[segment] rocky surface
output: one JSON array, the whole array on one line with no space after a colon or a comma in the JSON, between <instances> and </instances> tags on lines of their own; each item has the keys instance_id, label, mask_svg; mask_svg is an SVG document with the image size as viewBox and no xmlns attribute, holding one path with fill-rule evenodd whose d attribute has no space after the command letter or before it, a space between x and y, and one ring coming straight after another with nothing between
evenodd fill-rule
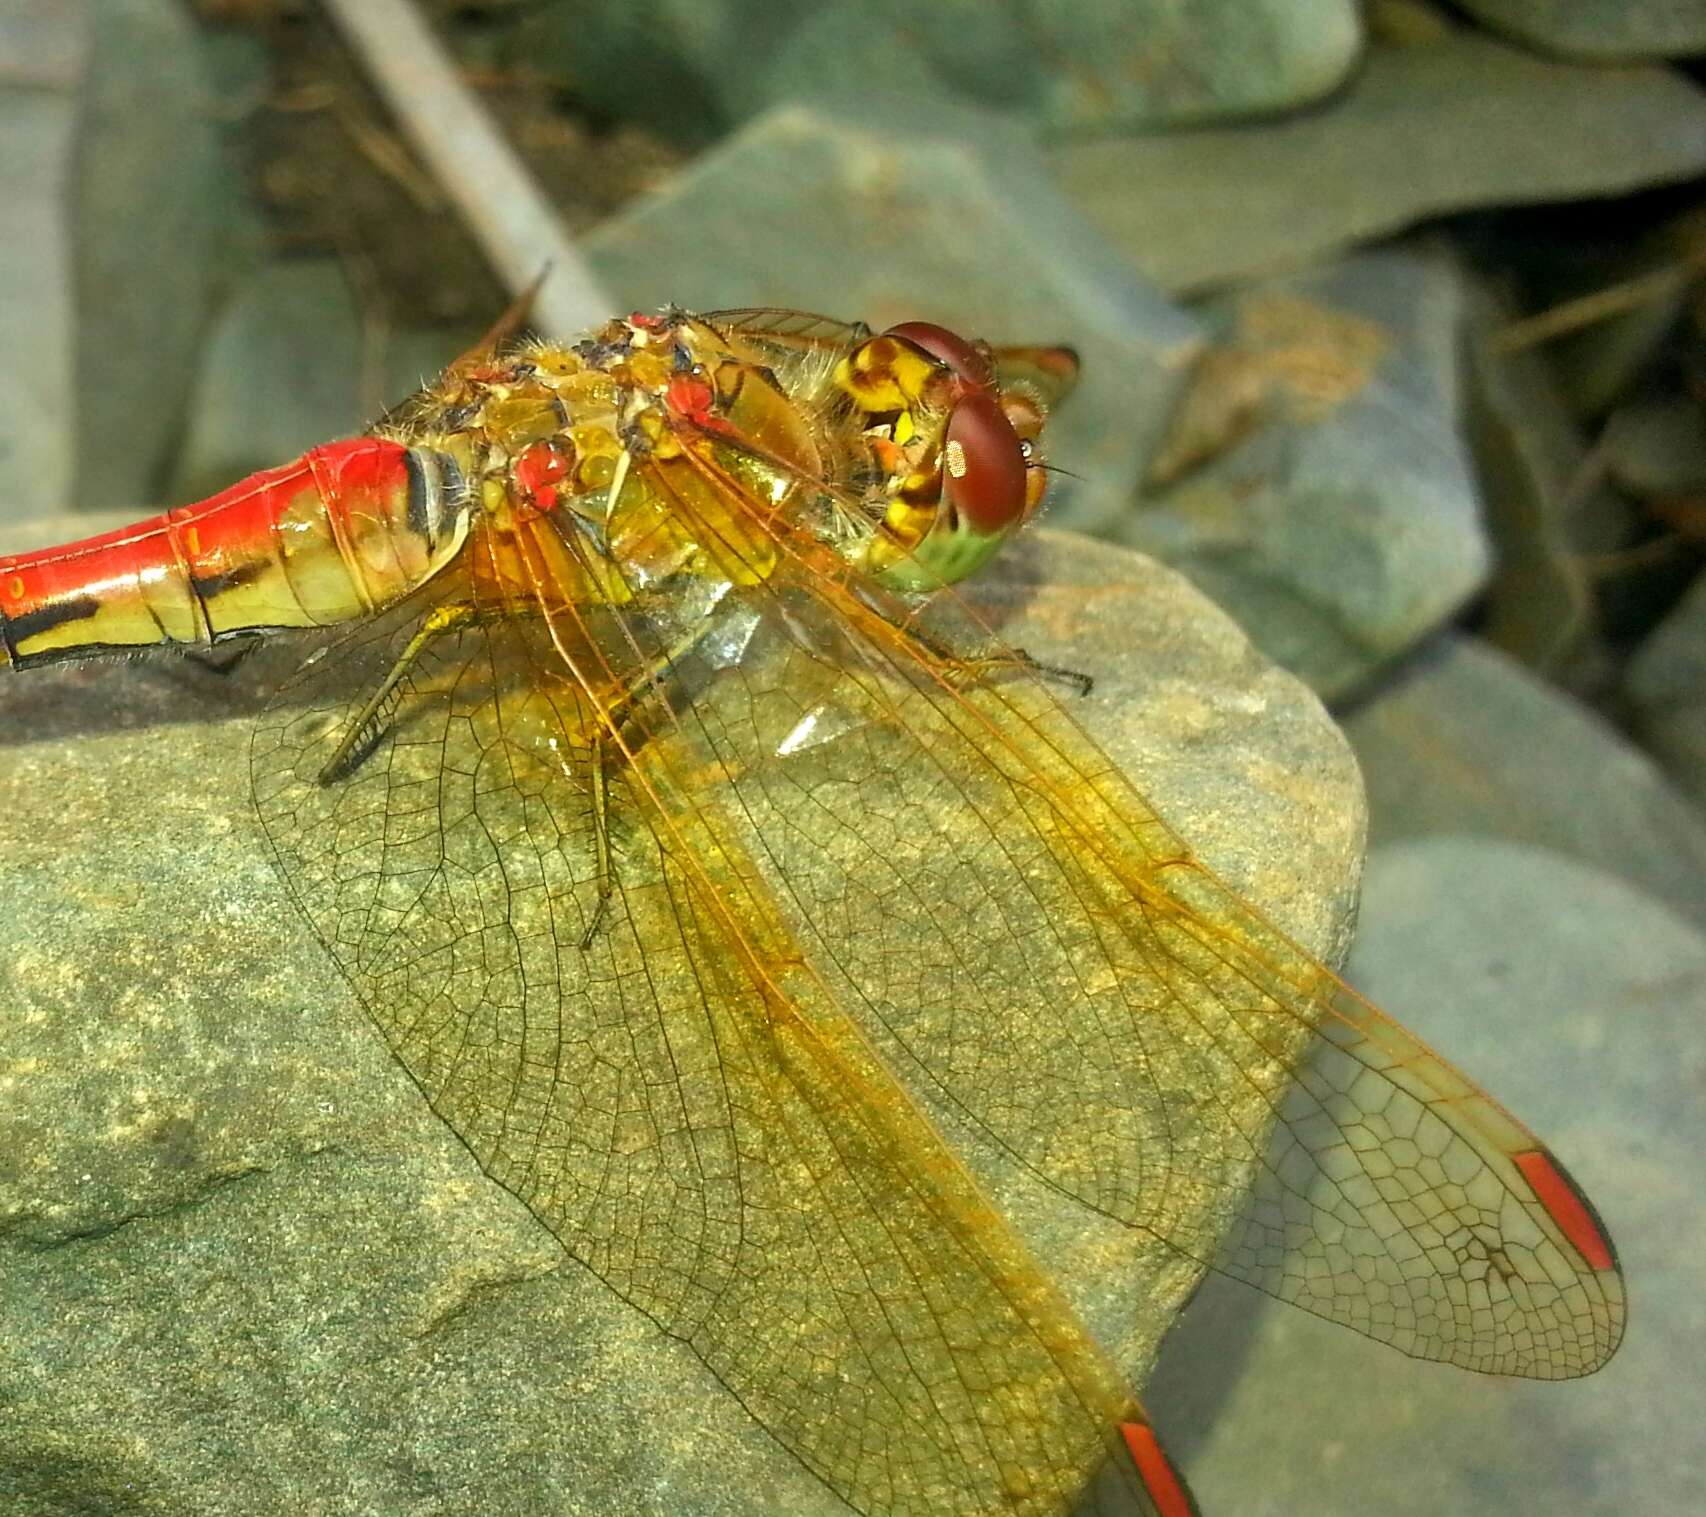
<instances>
[{"instance_id":1,"label":"rocky surface","mask_svg":"<svg viewBox=\"0 0 1706 1517\"><path fill-rule=\"evenodd\" d=\"M1687 178L1706 168L1706 94L1677 74L1655 67L1587 67L1548 60L1466 30L1418 46L1374 46L1352 84L1324 107L1277 121L1056 145L1047 154L1063 190L1112 244L1164 289L1199 290L1289 267L1354 241L1401 229L1422 218L1476 206L1590 198Z\"/></svg>"},{"instance_id":2,"label":"rocky surface","mask_svg":"<svg viewBox=\"0 0 1706 1517\"><path fill-rule=\"evenodd\" d=\"M1237 617L1263 651L1330 697L1353 687L1450 617L1482 583L1490 564L1478 493L1458 424L1463 291L1455 265L1424 250L1388 249L1356 253L1300 275L1251 285L1200 313L1217 335L1150 471L1163 476L1110 531L1179 567ZM1190 419L1205 408L1218 418L1219 437L1209 428ZM1227 412L1228 397L1239 397L1242 414Z\"/></svg>"},{"instance_id":3,"label":"rocky surface","mask_svg":"<svg viewBox=\"0 0 1706 1517\"><path fill-rule=\"evenodd\" d=\"M1338 86L1358 56L1362 32L1359 8L1345 0L1242 0L1181 7L1163 0L1099 0L1068 6L1018 0L995 8L974 0L946 0L924 8L894 0L665 1L640 14L616 0L541 7L529 41L536 54L586 96L614 111L641 112L658 128L697 140L773 105L880 88L909 95L918 105L978 104L1053 129L1127 127L1239 116L1308 104ZM639 58L655 78L668 84L636 99L630 83Z\"/></svg>"},{"instance_id":4,"label":"rocky surface","mask_svg":"<svg viewBox=\"0 0 1706 1517\"><path fill-rule=\"evenodd\" d=\"M0 1047L0 1504L35 1513L325 1513L668 1514L834 1513L841 1509L748 1420L702 1368L570 1260L511 1197L488 1181L395 1065L271 873L247 793L246 744L266 653L224 675L176 660L29 672L0 686L0 978L9 988ZM1358 783L1344 743L1308 691L1258 658L1229 621L1168 570L1080 539L1032 534L985 594L1009 634L1036 656L1093 672L1097 686L1073 709L1210 862L1306 943L1335 956L1345 942L1363 838ZM1130 1374L1141 1375L1196 1272L1022 1182L986 1151L966 1153Z\"/></svg>"},{"instance_id":5,"label":"rocky surface","mask_svg":"<svg viewBox=\"0 0 1706 1517\"><path fill-rule=\"evenodd\" d=\"M1649 757L1606 722L1504 656L1470 638L1442 637L1394 672L1391 679L1342 716L1368 785L1374 846L1455 833L1470 833L1547 848L1621 878L1683 915L1706 925L1706 821Z\"/></svg>"},{"instance_id":6,"label":"rocky surface","mask_svg":"<svg viewBox=\"0 0 1706 1517\"><path fill-rule=\"evenodd\" d=\"M1629 665L1623 690L1633 710L1633 725L1643 741L1697 801L1706 801L1706 578L1701 578L1644 642Z\"/></svg>"},{"instance_id":7,"label":"rocky surface","mask_svg":"<svg viewBox=\"0 0 1706 1517\"><path fill-rule=\"evenodd\" d=\"M8 228L0 252L0 456L9 482L0 497L0 518L9 523L68 507L99 507L138 498L153 491L177 434L216 280L221 201L231 199L202 36L182 9L153 0L83 0L61 5L30 0L0 21L0 191Z\"/></svg>"}]
</instances>

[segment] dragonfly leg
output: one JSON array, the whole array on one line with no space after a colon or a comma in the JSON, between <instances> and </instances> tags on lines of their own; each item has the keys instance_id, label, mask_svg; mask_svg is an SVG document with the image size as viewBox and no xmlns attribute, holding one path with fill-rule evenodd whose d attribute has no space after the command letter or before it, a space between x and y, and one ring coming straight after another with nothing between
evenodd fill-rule
<instances>
[{"instance_id":1,"label":"dragonfly leg","mask_svg":"<svg viewBox=\"0 0 1706 1517\"><path fill-rule=\"evenodd\" d=\"M609 823L610 801L609 775L611 761L620 755L613 751L613 743L629 756L645 743L646 732L635 729L630 719L636 705L665 679L676 661L695 646L705 633L697 628L672 648L659 652L604 711L591 739L590 780L598 894L595 908L579 943L582 951L589 947L599 929L615 889L615 873Z\"/></svg>"},{"instance_id":2,"label":"dragonfly leg","mask_svg":"<svg viewBox=\"0 0 1706 1517\"><path fill-rule=\"evenodd\" d=\"M186 661L209 673L223 677L230 674L260 647L260 638L253 636L243 636L210 648L189 648L184 655Z\"/></svg>"},{"instance_id":3,"label":"dragonfly leg","mask_svg":"<svg viewBox=\"0 0 1706 1517\"><path fill-rule=\"evenodd\" d=\"M915 627L907 627L904 632L954 689L961 690L975 686L1004 673L1022 672L1069 686L1080 696L1089 696L1094 686L1093 677L1080 671L1040 661L1021 648L1001 648L992 652L963 654L951 651Z\"/></svg>"},{"instance_id":4,"label":"dragonfly leg","mask_svg":"<svg viewBox=\"0 0 1706 1517\"><path fill-rule=\"evenodd\" d=\"M608 739L601 729L594 734L590 757L590 774L593 830L597 876L597 897L593 912L580 939L579 947L584 951L589 948L604 918L615 884L609 833Z\"/></svg>"},{"instance_id":5,"label":"dragonfly leg","mask_svg":"<svg viewBox=\"0 0 1706 1517\"><path fill-rule=\"evenodd\" d=\"M387 675L346 729L335 750L316 775L316 783L326 785L345 777L362 763L377 744L387 725L397 688L428 644L440 636L464 627L476 618L475 608L466 602L436 606L417 629Z\"/></svg>"},{"instance_id":6,"label":"dragonfly leg","mask_svg":"<svg viewBox=\"0 0 1706 1517\"><path fill-rule=\"evenodd\" d=\"M1068 686L1080 696L1088 696L1094 688L1094 676L1065 666L1047 663L1037 659L1021 647L990 655L980 655L959 661L960 667L970 673L969 683L979 683L990 676L1006 672L1022 671L1050 681Z\"/></svg>"}]
</instances>

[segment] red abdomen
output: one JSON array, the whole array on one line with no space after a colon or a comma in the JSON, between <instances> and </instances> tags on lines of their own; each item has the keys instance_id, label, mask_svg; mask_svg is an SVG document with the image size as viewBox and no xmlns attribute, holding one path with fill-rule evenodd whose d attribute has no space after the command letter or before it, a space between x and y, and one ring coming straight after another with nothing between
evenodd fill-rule
<instances>
[{"instance_id":1,"label":"red abdomen","mask_svg":"<svg viewBox=\"0 0 1706 1517\"><path fill-rule=\"evenodd\" d=\"M12 667L166 643L208 644L243 632L324 625L359 617L395 600L439 567L426 540L441 518L449 459L370 436L319 446L288 465L260 472L197 504L68 545L0 558L0 653Z\"/></svg>"}]
</instances>

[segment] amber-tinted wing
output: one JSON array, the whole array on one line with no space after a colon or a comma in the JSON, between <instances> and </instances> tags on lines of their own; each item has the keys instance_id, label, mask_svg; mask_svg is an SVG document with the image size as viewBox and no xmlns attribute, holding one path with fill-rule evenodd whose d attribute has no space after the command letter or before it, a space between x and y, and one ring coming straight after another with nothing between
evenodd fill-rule
<instances>
[{"instance_id":1,"label":"amber-tinted wing","mask_svg":"<svg viewBox=\"0 0 1706 1517\"><path fill-rule=\"evenodd\" d=\"M728 308L707 313L701 318L722 331L754 337L768 337L805 345L832 347L840 351L849 349L870 335L870 328L862 322L851 322L818 314L777 307Z\"/></svg>"},{"instance_id":2,"label":"amber-tinted wing","mask_svg":"<svg viewBox=\"0 0 1706 1517\"><path fill-rule=\"evenodd\" d=\"M792 396L808 405L832 400L830 378L835 362L872 333L865 324L785 309L749 308L712 312L702 318L724 335L737 352L785 377L786 388Z\"/></svg>"},{"instance_id":3,"label":"amber-tinted wing","mask_svg":"<svg viewBox=\"0 0 1706 1517\"><path fill-rule=\"evenodd\" d=\"M777 536L774 569L747 597L767 609L743 659L669 719L673 743L639 753L648 774L673 752L684 774L718 778L709 790L651 779L667 810L713 809L777 884L788 930L843 1004L861 1009L883 1056L960 1107L1014 1157L1065 1193L1280 1297L1418 1355L1490 1372L1557 1379L1591 1372L1614 1352L1624 1325L1623 1283L1603 1228L1550 1152L1470 1081L1352 992L1209 873L1072 721L1051 692L1021 669L973 682L925 648L992 652L989 632L946 594L932 603L927 644L899 629L912 609L835 575L821 549ZM1223 1239L1212 1221L1248 1192L1240 1223Z\"/></svg>"},{"instance_id":4,"label":"amber-tinted wing","mask_svg":"<svg viewBox=\"0 0 1706 1517\"><path fill-rule=\"evenodd\" d=\"M547 618L495 605L427 645L350 765L319 783L334 748L431 607L418 595L309 666L261 723L252 751L256 802L290 888L411 1076L480 1163L609 1286L689 1346L777 1439L860 1513L1023 1517L1189 1511L1127 1389L835 1000L764 880L749 832L693 798L729 779L691 764L746 760L708 736L743 721L756 736L796 694L738 677L705 718L660 688L638 762L609 767L610 898L601 913L594 735L641 720L601 722L608 668L662 651L651 642L677 612ZM737 611L706 627L701 647L738 648L750 623ZM472 595L466 579L429 586L434 602Z\"/></svg>"}]
</instances>

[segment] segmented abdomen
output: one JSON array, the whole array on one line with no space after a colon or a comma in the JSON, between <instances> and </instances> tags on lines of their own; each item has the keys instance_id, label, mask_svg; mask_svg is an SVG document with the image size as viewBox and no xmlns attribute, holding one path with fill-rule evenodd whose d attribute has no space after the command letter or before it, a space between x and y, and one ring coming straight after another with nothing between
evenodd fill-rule
<instances>
[{"instance_id":1,"label":"segmented abdomen","mask_svg":"<svg viewBox=\"0 0 1706 1517\"><path fill-rule=\"evenodd\" d=\"M460 538L449 496L461 494L456 465L440 454L371 436L319 446L286 466L262 471L197 504L72 544L0 558L0 660L13 667L166 643L208 644L250 630L329 625L361 616L391 603L437 570Z\"/></svg>"}]
</instances>

